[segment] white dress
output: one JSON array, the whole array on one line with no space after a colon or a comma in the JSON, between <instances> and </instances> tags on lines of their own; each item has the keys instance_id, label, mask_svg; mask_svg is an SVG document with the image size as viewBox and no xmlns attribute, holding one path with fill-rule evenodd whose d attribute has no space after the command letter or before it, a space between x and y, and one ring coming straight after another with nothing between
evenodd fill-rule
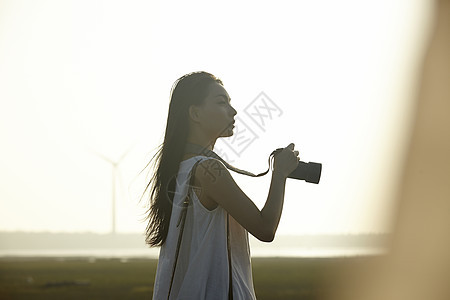
<instances>
[{"instance_id":1,"label":"white dress","mask_svg":"<svg viewBox=\"0 0 450 300\"><path fill-rule=\"evenodd\" d=\"M227 212L219 206L210 211L202 205L193 189L191 189L192 202L187 211L186 220L171 293L169 299L228 299L229 277L228 269L227 232L226 224ZM167 239L161 248L154 286L153 299L167 299L173 268L179 233L178 222L182 208L182 203L188 191L189 173L196 161L200 160L213 159L205 156L196 156L180 162L172 211ZM248 237L247 231L230 216L229 222L232 269L232 283L234 300L245 299L256 299L253 284Z\"/></svg>"}]
</instances>

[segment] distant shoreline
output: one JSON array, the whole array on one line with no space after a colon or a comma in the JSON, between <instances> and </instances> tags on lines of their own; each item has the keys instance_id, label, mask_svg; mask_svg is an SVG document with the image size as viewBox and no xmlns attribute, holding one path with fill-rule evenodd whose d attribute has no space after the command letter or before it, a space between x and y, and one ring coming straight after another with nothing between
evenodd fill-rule
<instances>
[{"instance_id":1,"label":"distant shoreline","mask_svg":"<svg viewBox=\"0 0 450 300\"><path fill-rule=\"evenodd\" d=\"M43 257L35 256L37 257L27 256L5 256L0 258L0 262L48 262L87 262L92 263L105 261L118 262L123 263L144 261L147 262L154 262L158 261L158 258L144 257L122 258L114 257L116 258L100 257L93 258L85 257ZM326 261L367 259L373 259L380 258L385 255L369 255L347 256L321 257L285 257L281 256L261 257L251 257L252 261L272 261L276 260L283 261L308 261L321 260Z\"/></svg>"}]
</instances>

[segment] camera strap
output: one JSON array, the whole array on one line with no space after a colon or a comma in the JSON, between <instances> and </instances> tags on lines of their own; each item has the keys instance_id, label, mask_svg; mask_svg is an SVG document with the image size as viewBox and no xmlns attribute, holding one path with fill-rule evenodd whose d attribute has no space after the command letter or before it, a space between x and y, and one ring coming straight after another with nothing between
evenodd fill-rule
<instances>
[{"instance_id":1,"label":"camera strap","mask_svg":"<svg viewBox=\"0 0 450 300\"><path fill-rule=\"evenodd\" d=\"M269 164L269 168L264 172L259 174L255 174L247 171L239 169L229 164L213 151L205 148L199 145L190 143L186 143L185 150L184 154L195 154L202 155L215 158L221 161L228 169L241 174L253 177L259 177L264 175L268 173L271 167L271 163L274 155L278 153L278 152L282 150L282 148L277 149L272 152L269 156L268 162Z\"/></svg>"}]
</instances>

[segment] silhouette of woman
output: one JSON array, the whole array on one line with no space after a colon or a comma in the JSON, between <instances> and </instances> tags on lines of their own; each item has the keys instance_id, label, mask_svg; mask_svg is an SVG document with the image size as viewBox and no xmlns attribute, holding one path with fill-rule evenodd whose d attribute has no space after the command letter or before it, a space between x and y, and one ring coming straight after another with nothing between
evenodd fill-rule
<instances>
[{"instance_id":1,"label":"silhouette of woman","mask_svg":"<svg viewBox=\"0 0 450 300\"><path fill-rule=\"evenodd\" d=\"M275 156L270 188L264 207L261 211L235 182L223 162L205 154L213 150L217 138L232 136L234 117L237 113L230 103L230 98L221 80L206 72L193 72L179 78L172 87L170 103L164 140L152 160L155 166L155 171L144 192L150 187L150 203L147 217L146 242L151 246L161 246L152 299L255 299L249 252L248 232L263 242L272 242L277 229L283 206L286 177L297 167L299 158L292 142ZM193 145L205 152L191 151Z\"/></svg>"}]
</instances>

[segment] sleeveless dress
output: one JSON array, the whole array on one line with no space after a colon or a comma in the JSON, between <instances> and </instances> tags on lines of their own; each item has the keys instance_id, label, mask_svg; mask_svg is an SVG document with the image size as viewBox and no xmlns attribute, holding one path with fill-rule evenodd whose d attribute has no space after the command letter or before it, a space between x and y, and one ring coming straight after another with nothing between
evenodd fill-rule
<instances>
[{"instance_id":1,"label":"sleeveless dress","mask_svg":"<svg viewBox=\"0 0 450 300\"><path fill-rule=\"evenodd\" d=\"M220 299L227 300L229 283L226 218L229 214L220 206L208 211L200 202L194 189L190 188L191 192L191 202L187 211L185 225L172 287L169 299ZM215 159L204 156L196 156L181 162L176 180L176 189L173 199L173 205L167 238L160 251L154 286L153 299L167 299L173 268L179 233L177 225L182 209L182 204L187 194L189 186L189 173L197 160ZM232 269L232 283L234 300L245 299L256 299L253 284L248 236L248 232L229 215L229 222Z\"/></svg>"}]
</instances>

